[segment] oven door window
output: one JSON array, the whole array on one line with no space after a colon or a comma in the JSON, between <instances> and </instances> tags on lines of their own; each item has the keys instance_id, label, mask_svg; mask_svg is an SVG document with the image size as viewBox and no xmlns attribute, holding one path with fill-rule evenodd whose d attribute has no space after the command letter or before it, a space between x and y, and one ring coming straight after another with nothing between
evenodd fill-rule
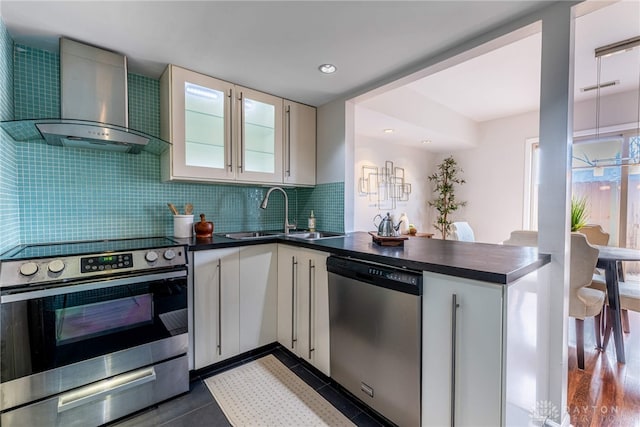
<instances>
[{"instance_id":1,"label":"oven door window","mask_svg":"<svg viewBox=\"0 0 640 427\"><path fill-rule=\"evenodd\" d=\"M3 382L144 344L187 332L187 289L186 278L177 278L76 292L2 304L1 335L1 347L13 349L10 354L4 352L0 361L1 374Z\"/></svg>"},{"instance_id":2,"label":"oven door window","mask_svg":"<svg viewBox=\"0 0 640 427\"><path fill-rule=\"evenodd\" d=\"M153 322L153 294L144 294L142 295L134 296L70 307L55 309L55 321L56 345L59 346L104 335L112 334L122 330L139 327Z\"/></svg>"}]
</instances>

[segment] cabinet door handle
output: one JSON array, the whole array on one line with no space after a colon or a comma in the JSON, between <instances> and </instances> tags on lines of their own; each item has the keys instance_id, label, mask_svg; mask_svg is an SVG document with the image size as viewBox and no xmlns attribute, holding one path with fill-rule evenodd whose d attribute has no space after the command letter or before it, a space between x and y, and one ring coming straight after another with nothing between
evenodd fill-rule
<instances>
[{"instance_id":1,"label":"cabinet door handle","mask_svg":"<svg viewBox=\"0 0 640 427\"><path fill-rule=\"evenodd\" d=\"M460 306L457 302L457 294L452 294L451 319L451 385L450 408L450 417L451 427L455 427L455 413L456 405L455 401L456 395L456 358L457 318L457 310Z\"/></svg>"},{"instance_id":2,"label":"cabinet door handle","mask_svg":"<svg viewBox=\"0 0 640 427\"><path fill-rule=\"evenodd\" d=\"M295 314L296 300L295 296L297 272L297 267L298 263L296 260L295 256L292 256L292 269L291 267L292 275L291 282L292 286L292 290L291 295L292 295L291 302L292 315L291 316L291 348L293 349L297 339L295 336Z\"/></svg>"},{"instance_id":3,"label":"cabinet door handle","mask_svg":"<svg viewBox=\"0 0 640 427\"><path fill-rule=\"evenodd\" d=\"M229 101L228 106L229 104L229 132L228 153L228 167L230 172L233 172L233 112L233 89L229 89L228 95ZM226 147L227 145L225 142L224 146Z\"/></svg>"},{"instance_id":4,"label":"cabinet door handle","mask_svg":"<svg viewBox=\"0 0 640 427\"><path fill-rule=\"evenodd\" d=\"M287 151L287 168L285 172L287 177L291 177L291 127L290 106L287 106L285 110L286 125L287 131L287 145L286 143Z\"/></svg>"},{"instance_id":5,"label":"cabinet door handle","mask_svg":"<svg viewBox=\"0 0 640 427\"><path fill-rule=\"evenodd\" d=\"M218 355L222 355L222 324L221 326L222 318L221 308L222 286L221 259L218 259L218 263L217 267L218 271L218 331L217 329L218 335L218 346L217 344Z\"/></svg>"},{"instance_id":6,"label":"cabinet door handle","mask_svg":"<svg viewBox=\"0 0 640 427\"><path fill-rule=\"evenodd\" d=\"M309 260L309 295L308 300L309 304L308 327L308 342L309 340L308 349L308 359L311 359L311 353L316 349L311 345L313 344L312 333L312 323L313 305L313 301L312 297L314 292L315 284L315 265L313 265L312 260Z\"/></svg>"},{"instance_id":7,"label":"cabinet door handle","mask_svg":"<svg viewBox=\"0 0 640 427\"><path fill-rule=\"evenodd\" d=\"M245 113L244 96L242 90L239 95L240 107L240 129L239 152L239 159L238 170L240 173L243 171L244 153L245 124Z\"/></svg>"}]
</instances>

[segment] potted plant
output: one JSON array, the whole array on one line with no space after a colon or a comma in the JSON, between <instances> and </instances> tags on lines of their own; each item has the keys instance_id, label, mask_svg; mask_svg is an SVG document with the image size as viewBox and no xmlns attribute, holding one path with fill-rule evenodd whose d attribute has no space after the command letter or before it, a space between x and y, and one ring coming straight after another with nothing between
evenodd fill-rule
<instances>
[{"instance_id":1,"label":"potted plant","mask_svg":"<svg viewBox=\"0 0 640 427\"><path fill-rule=\"evenodd\" d=\"M571 231L573 232L577 231L585 225L587 224L588 217L587 206L587 201L586 197L572 197L571 202Z\"/></svg>"},{"instance_id":2,"label":"potted plant","mask_svg":"<svg viewBox=\"0 0 640 427\"><path fill-rule=\"evenodd\" d=\"M466 205L466 202L458 202L455 197L455 185L462 185L466 181L458 176L463 171L458 166L452 155L450 156L437 166L437 171L428 177L429 181L435 184L434 191L438 197L428 202L429 206L434 207L438 213L434 226L442 234L442 239L446 240L451 231L451 213Z\"/></svg>"}]
</instances>

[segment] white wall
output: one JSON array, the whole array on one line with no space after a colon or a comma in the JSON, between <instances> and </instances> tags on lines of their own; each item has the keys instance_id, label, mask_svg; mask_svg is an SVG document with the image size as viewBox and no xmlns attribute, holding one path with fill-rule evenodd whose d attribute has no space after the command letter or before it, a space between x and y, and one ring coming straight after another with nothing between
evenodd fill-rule
<instances>
[{"instance_id":1,"label":"white wall","mask_svg":"<svg viewBox=\"0 0 640 427\"><path fill-rule=\"evenodd\" d=\"M393 161L395 166L404 168L407 182L412 184L412 191L407 202L397 202L397 209L393 210L384 209L378 210L376 201L370 201L368 196L355 193L354 214L354 230L361 231L370 231L375 229L371 219L378 213L384 216L388 210L398 221L402 212L406 213L410 222L414 224L419 231L428 231L431 220L429 216L430 211L426 202L432 198L431 187L427 178L432 172L435 155L422 149L408 146L390 145L383 141L360 135L356 135L355 146L355 166L354 181L357 185L363 165L384 166L385 161Z\"/></svg>"},{"instance_id":2,"label":"white wall","mask_svg":"<svg viewBox=\"0 0 640 427\"><path fill-rule=\"evenodd\" d=\"M467 220L474 231L476 240L482 242L497 243L507 239L511 230L522 229L523 207L525 140L537 136L539 126L538 111L480 123L478 146L472 149L451 153L463 171L462 176L467 182L458 187L456 195L458 200L468 203L456 213L453 220ZM438 155L437 164L448 155Z\"/></svg>"}]
</instances>

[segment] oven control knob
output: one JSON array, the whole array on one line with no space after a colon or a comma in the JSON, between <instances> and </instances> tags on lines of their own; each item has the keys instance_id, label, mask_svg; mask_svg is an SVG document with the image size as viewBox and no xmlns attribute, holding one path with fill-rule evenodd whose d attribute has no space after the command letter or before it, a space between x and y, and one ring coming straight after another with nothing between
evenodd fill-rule
<instances>
[{"instance_id":1,"label":"oven control knob","mask_svg":"<svg viewBox=\"0 0 640 427\"><path fill-rule=\"evenodd\" d=\"M31 276L37 272L38 270L38 266L36 263L32 262L28 262L26 263L21 265L20 268L20 273L24 276Z\"/></svg>"},{"instance_id":2,"label":"oven control knob","mask_svg":"<svg viewBox=\"0 0 640 427\"><path fill-rule=\"evenodd\" d=\"M154 262L158 259L158 255L157 253L153 251L150 251L146 253L145 258L148 262Z\"/></svg>"},{"instance_id":3,"label":"oven control knob","mask_svg":"<svg viewBox=\"0 0 640 427\"><path fill-rule=\"evenodd\" d=\"M58 273L62 271L65 267L64 261L60 260L52 260L48 265L48 270L53 273Z\"/></svg>"},{"instance_id":4,"label":"oven control knob","mask_svg":"<svg viewBox=\"0 0 640 427\"><path fill-rule=\"evenodd\" d=\"M173 249L169 249L164 252L164 258L167 260L171 260L175 258L176 256L176 254L174 250Z\"/></svg>"}]
</instances>

